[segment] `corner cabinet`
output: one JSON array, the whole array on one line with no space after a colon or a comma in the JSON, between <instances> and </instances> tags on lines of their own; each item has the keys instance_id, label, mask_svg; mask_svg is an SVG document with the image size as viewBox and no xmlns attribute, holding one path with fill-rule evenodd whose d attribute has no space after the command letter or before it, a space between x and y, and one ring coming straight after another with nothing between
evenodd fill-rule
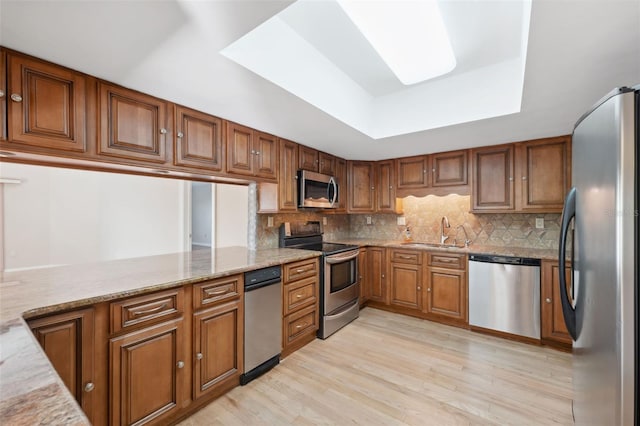
<instances>
[{"instance_id":1,"label":"corner cabinet","mask_svg":"<svg viewBox=\"0 0 640 426\"><path fill-rule=\"evenodd\" d=\"M541 339L543 343L570 350L572 346L572 339L568 332L565 324L561 305L559 284L560 276L559 265L557 261L542 260L541 289ZM567 287L567 293L568 295L571 281L571 268L567 267L565 271Z\"/></svg>"},{"instance_id":2,"label":"corner cabinet","mask_svg":"<svg viewBox=\"0 0 640 426\"><path fill-rule=\"evenodd\" d=\"M6 57L7 81L6 96L2 97L3 107L7 101L7 112L8 138L10 146L23 146L47 150L71 152L85 152L87 148L86 131L87 107L86 103L87 89L87 77L71 70L26 56L7 52Z\"/></svg>"},{"instance_id":3,"label":"corner cabinet","mask_svg":"<svg viewBox=\"0 0 640 426\"><path fill-rule=\"evenodd\" d=\"M99 403L94 398L94 310L90 308L27 321L29 326L38 342L65 385L81 407L89 420L94 423L94 404Z\"/></svg>"},{"instance_id":4,"label":"corner cabinet","mask_svg":"<svg viewBox=\"0 0 640 426\"><path fill-rule=\"evenodd\" d=\"M278 142L276 137L235 123L227 122L226 130L227 156L227 172L245 176L251 176L271 180L275 180L277 176L278 158Z\"/></svg>"},{"instance_id":5,"label":"corner cabinet","mask_svg":"<svg viewBox=\"0 0 640 426\"><path fill-rule=\"evenodd\" d=\"M378 188L376 195L376 211L383 213L396 213L396 200L395 177L394 160L378 161L375 166L376 183L375 187Z\"/></svg>"}]
</instances>

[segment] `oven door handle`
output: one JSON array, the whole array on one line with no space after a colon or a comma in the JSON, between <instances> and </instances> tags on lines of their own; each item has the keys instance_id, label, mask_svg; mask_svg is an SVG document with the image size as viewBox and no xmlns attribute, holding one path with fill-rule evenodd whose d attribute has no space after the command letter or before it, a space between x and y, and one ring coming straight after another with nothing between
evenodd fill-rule
<instances>
[{"instance_id":1,"label":"oven door handle","mask_svg":"<svg viewBox=\"0 0 640 426\"><path fill-rule=\"evenodd\" d=\"M354 250L348 252L331 255L326 256L325 259L326 263L331 264L341 263L347 261L357 258L359 254L359 250Z\"/></svg>"}]
</instances>

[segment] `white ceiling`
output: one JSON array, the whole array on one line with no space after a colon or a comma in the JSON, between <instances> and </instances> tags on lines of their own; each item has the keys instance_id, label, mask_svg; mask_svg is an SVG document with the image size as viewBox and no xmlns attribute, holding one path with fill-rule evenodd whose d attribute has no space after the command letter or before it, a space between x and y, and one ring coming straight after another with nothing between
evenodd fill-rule
<instances>
[{"instance_id":1,"label":"white ceiling","mask_svg":"<svg viewBox=\"0 0 640 426\"><path fill-rule=\"evenodd\" d=\"M372 160L501 143L570 133L577 118L597 100L615 86L640 84L640 1L634 0L533 0L521 106L518 113L375 140L221 55L221 50L290 5L292 1L135 1L22 1L0 0L0 44L148 93L308 145L350 159ZM494 63L512 47L507 39L502 47L488 43L481 48L464 43L452 36L453 49L464 53L455 72L462 74L473 65ZM396 82L376 75L369 75L352 60L347 75L364 75L362 86L377 96L390 96ZM490 40L496 29L472 11L483 0L468 0L469 12L461 15L469 28L477 28ZM383 123L388 116L408 117L417 113L409 104L397 103L395 109L376 114L376 120ZM480 99L487 102L504 95L503 91L486 90ZM312 28L304 37L314 37L320 47L324 42ZM457 84L446 87L448 93L461 92ZM322 52L332 60L350 61L354 55L341 59ZM327 44L338 32L327 32Z\"/></svg>"}]
</instances>

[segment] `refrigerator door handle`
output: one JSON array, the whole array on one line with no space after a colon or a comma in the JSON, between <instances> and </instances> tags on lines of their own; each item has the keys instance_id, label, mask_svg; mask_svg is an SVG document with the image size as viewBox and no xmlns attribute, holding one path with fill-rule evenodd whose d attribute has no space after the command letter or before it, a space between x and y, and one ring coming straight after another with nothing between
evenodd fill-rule
<instances>
[{"instance_id":1,"label":"refrigerator door handle","mask_svg":"<svg viewBox=\"0 0 640 426\"><path fill-rule=\"evenodd\" d=\"M572 305L567 294L565 267L566 269L566 247L567 237L570 231L571 220L575 217L576 209L576 188L574 187L569 192L566 198L561 220L561 225L559 247L559 290L563 315L567 329L574 341L577 340L576 319L576 314L575 309ZM572 277L573 275L573 259L571 259ZM575 244L574 240L571 244Z\"/></svg>"}]
</instances>

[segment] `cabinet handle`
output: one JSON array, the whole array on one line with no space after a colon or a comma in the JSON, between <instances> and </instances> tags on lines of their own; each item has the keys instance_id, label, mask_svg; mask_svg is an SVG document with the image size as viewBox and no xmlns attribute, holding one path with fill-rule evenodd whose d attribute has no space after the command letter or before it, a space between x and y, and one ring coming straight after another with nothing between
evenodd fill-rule
<instances>
[{"instance_id":1,"label":"cabinet handle","mask_svg":"<svg viewBox=\"0 0 640 426\"><path fill-rule=\"evenodd\" d=\"M439 258L438 261L446 263L450 263L455 261L454 259L444 258Z\"/></svg>"},{"instance_id":2,"label":"cabinet handle","mask_svg":"<svg viewBox=\"0 0 640 426\"><path fill-rule=\"evenodd\" d=\"M310 270L310 268L300 268L302 269L298 269L297 268L296 273L301 273L306 272Z\"/></svg>"},{"instance_id":3,"label":"cabinet handle","mask_svg":"<svg viewBox=\"0 0 640 426\"><path fill-rule=\"evenodd\" d=\"M431 292L431 288L427 288L427 292Z\"/></svg>"},{"instance_id":4,"label":"cabinet handle","mask_svg":"<svg viewBox=\"0 0 640 426\"><path fill-rule=\"evenodd\" d=\"M256 151L256 155L260 155L260 151Z\"/></svg>"},{"instance_id":5,"label":"cabinet handle","mask_svg":"<svg viewBox=\"0 0 640 426\"><path fill-rule=\"evenodd\" d=\"M15 93L11 95L11 99L16 102L21 102L23 99L21 95Z\"/></svg>"},{"instance_id":6,"label":"cabinet handle","mask_svg":"<svg viewBox=\"0 0 640 426\"><path fill-rule=\"evenodd\" d=\"M178 131L176 136L179 138L182 138L184 136L183 132Z\"/></svg>"},{"instance_id":7,"label":"cabinet handle","mask_svg":"<svg viewBox=\"0 0 640 426\"><path fill-rule=\"evenodd\" d=\"M393 186L389 186L389 189L393 189Z\"/></svg>"},{"instance_id":8,"label":"cabinet handle","mask_svg":"<svg viewBox=\"0 0 640 426\"><path fill-rule=\"evenodd\" d=\"M546 298L545 301L547 303L551 303L551 299L550 298Z\"/></svg>"},{"instance_id":9,"label":"cabinet handle","mask_svg":"<svg viewBox=\"0 0 640 426\"><path fill-rule=\"evenodd\" d=\"M95 387L94 383L90 382L87 382L84 387L84 391L87 392L91 392Z\"/></svg>"},{"instance_id":10,"label":"cabinet handle","mask_svg":"<svg viewBox=\"0 0 640 426\"><path fill-rule=\"evenodd\" d=\"M297 294L296 297L298 299L302 298L304 296L301 294Z\"/></svg>"},{"instance_id":11,"label":"cabinet handle","mask_svg":"<svg viewBox=\"0 0 640 426\"><path fill-rule=\"evenodd\" d=\"M385 278L385 274L383 274L380 276L384 279Z\"/></svg>"},{"instance_id":12,"label":"cabinet handle","mask_svg":"<svg viewBox=\"0 0 640 426\"><path fill-rule=\"evenodd\" d=\"M177 363L177 367L178 369L182 369L184 366L185 365L183 361L178 361Z\"/></svg>"},{"instance_id":13,"label":"cabinet handle","mask_svg":"<svg viewBox=\"0 0 640 426\"><path fill-rule=\"evenodd\" d=\"M131 314L135 316L148 314L157 312L167 307L167 303L165 302L159 306L146 310L137 311L133 311Z\"/></svg>"},{"instance_id":14,"label":"cabinet handle","mask_svg":"<svg viewBox=\"0 0 640 426\"><path fill-rule=\"evenodd\" d=\"M425 170L424 168L423 173L426 174L427 172L426 168Z\"/></svg>"},{"instance_id":15,"label":"cabinet handle","mask_svg":"<svg viewBox=\"0 0 640 426\"><path fill-rule=\"evenodd\" d=\"M299 329L307 326L307 323L306 322L301 324L296 325L296 329Z\"/></svg>"},{"instance_id":16,"label":"cabinet handle","mask_svg":"<svg viewBox=\"0 0 640 426\"><path fill-rule=\"evenodd\" d=\"M204 291L207 296L215 296L224 294L229 292L229 288L215 289L216 290L212 289L208 288L209 289L205 289Z\"/></svg>"},{"instance_id":17,"label":"cabinet handle","mask_svg":"<svg viewBox=\"0 0 640 426\"><path fill-rule=\"evenodd\" d=\"M160 131L161 134L165 134L167 133L167 129L163 128L161 128Z\"/></svg>"},{"instance_id":18,"label":"cabinet handle","mask_svg":"<svg viewBox=\"0 0 640 426\"><path fill-rule=\"evenodd\" d=\"M526 176L522 176L522 180L527 180L527 177Z\"/></svg>"},{"instance_id":19,"label":"cabinet handle","mask_svg":"<svg viewBox=\"0 0 640 426\"><path fill-rule=\"evenodd\" d=\"M400 255L399 257L403 259L411 259L414 257L405 255Z\"/></svg>"},{"instance_id":20,"label":"cabinet handle","mask_svg":"<svg viewBox=\"0 0 640 426\"><path fill-rule=\"evenodd\" d=\"M0 90L0 98L4 97L5 94L3 90Z\"/></svg>"},{"instance_id":21,"label":"cabinet handle","mask_svg":"<svg viewBox=\"0 0 640 426\"><path fill-rule=\"evenodd\" d=\"M199 360L203 359L203 354L201 353L197 353L196 355L196 359Z\"/></svg>"},{"instance_id":22,"label":"cabinet handle","mask_svg":"<svg viewBox=\"0 0 640 426\"><path fill-rule=\"evenodd\" d=\"M512 182L513 181L513 177L509 177L509 181Z\"/></svg>"},{"instance_id":23,"label":"cabinet handle","mask_svg":"<svg viewBox=\"0 0 640 426\"><path fill-rule=\"evenodd\" d=\"M375 187L372 186L371 189L372 191L375 190Z\"/></svg>"},{"instance_id":24,"label":"cabinet handle","mask_svg":"<svg viewBox=\"0 0 640 426\"><path fill-rule=\"evenodd\" d=\"M255 150L251 150L251 154L255 155L256 153L256 151Z\"/></svg>"}]
</instances>

